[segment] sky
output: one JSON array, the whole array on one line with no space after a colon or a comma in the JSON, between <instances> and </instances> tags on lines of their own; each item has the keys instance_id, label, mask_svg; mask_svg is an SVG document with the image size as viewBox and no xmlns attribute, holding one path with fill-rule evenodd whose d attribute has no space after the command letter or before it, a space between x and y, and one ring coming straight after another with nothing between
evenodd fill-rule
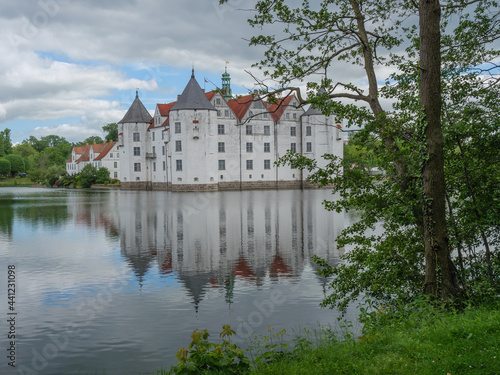
<instances>
[{"instance_id":1,"label":"sky","mask_svg":"<svg viewBox=\"0 0 500 375\"><path fill-rule=\"evenodd\" d=\"M33 135L38 138L53 134L66 138L69 142L77 142L93 135L104 136L101 126L121 120L139 89L139 98L152 114L157 103L168 103L176 100L189 80L193 67L200 86L208 91L220 86L222 73L226 67L231 76L232 94L245 94L255 88L255 81L247 71L259 76L259 71L251 66L263 57L263 48L248 46L248 39L259 31L250 27L246 20L252 16L252 1L232 0L220 7L218 0L121 0L27 0L0 2L0 95L0 130L11 128L11 139L15 144ZM363 72L353 70L352 64L339 68L338 75L354 83Z\"/></svg>"}]
</instances>

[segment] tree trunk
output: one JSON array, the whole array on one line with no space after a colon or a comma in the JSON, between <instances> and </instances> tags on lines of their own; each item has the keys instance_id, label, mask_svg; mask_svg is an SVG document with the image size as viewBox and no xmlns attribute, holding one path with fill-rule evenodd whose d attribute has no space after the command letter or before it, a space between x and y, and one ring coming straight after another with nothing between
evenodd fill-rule
<instances>
[{"instance_id":1,"label":"tree trunk","mask_svg":"<svg viewBox=\"0 0 500 375\"><path fill-rule=\"evenodd\" d=\"M449 301L454 299L458 293L458 287L455 268L451 260L446 219L443 138L441 124L441 92L440 85L441 65L440 42L440 18L441 14L439 0L420 0L419 11L420 41L420 105L423 111L424 134L427 153L423 165L422 173L423 177L424 211L423 219L425 243L425 278L424 293L431 294Z\"/></svg>"}]
</instances>

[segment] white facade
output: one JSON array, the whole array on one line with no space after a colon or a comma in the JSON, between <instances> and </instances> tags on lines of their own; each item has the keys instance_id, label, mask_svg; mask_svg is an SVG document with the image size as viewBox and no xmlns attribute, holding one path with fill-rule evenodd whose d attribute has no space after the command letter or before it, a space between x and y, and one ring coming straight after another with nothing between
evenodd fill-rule
<instances>
[{"instance_id":1,"label":"white facade","mask_svg":"<svg viewBox=\"0 0 500 375\"><path fill-rule=\"evenodd\" d=\"M120 179L120 169L119 156L116 142L111 142L107 143L73 147L72 153L70 158L66 163L66 172L71 175L80 173L83 168L88 164L91 164L98 169L104 167L108 169L110 173L110 177L116 179Z\"/></svg>"},{"instance_id":2,"label":"white facade","mask_svg":"<svg viewBox=\"0 0 500 375\"><path fill-rule=\"evenodd\" d=\"M303 188L307 172L285 166L276 167L275 163L290 150L318 160L318 166L325 166L327 162L320 157L325 154L343 155L343 143L340 127L333 116L326 117L317 111L298 108L296 97L290 96L274 104L266 103L255 94L236 99L230 99L219 91L204 93L196 81L193 74L184 91L174 103L157 105L153 116L145 109L137 96L126 115L119 123L119 133L118 150L120 154L120 171L122 187L131 188L182 190L223 190L265 188Z\"/></svg>"}]
</instances>

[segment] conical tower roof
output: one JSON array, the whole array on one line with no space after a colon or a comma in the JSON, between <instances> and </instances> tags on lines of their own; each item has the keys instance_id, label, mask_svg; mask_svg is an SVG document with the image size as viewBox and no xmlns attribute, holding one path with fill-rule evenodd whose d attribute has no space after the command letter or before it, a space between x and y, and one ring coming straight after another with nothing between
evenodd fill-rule
<instances>
[{"instance_id":1,"label":"conical tower roof","mask_svg":"<svg viewBox=\"0 0 500 375\"><path fill-rule=\"evenodd\" d=\"M149 112L144 106L140 100L138 96L138 91L136 91L136 97L134 101L127 112L124 117L119 123L148 123L151 121L152 117Z\"/></svg>"},{"instance_id":2,"label":"conical tower roof","mask_svg":"<svg viewBox=\"0 0 500 375\"><path fill-rule=\"evenodd\" d=\"M307 111L303 114L303 116L316 115L322 115L322 112L311 105Z\"/></svg>"},{"instance_id":3,"label":"conical tower roof","mask_svg":"<svg viewBox=\"0 0 500 375\"><path fill-rule=\"evenodd\" d=\"M180 110L184 109L197 110L205 109L212 110L216 110L214 106L210 102L196 80L194 76L194 69L193 69L191 78L180 97L178 99L175 105L170 110Z\"/></svg>"},{"instance_id":4,"label":"conical tower roof","mask_svg":"<svg viewBox=\"0 0 500 375\"><path fill-rule=\"evenodd\" d=\"M303 116L316 115L323 115L323 113L313 105L311 105L307 111L303 114ZM318 95L324 95L326 92L325 88L320 88L319 92L318 90Z\"/></svg>"}]
</instances>

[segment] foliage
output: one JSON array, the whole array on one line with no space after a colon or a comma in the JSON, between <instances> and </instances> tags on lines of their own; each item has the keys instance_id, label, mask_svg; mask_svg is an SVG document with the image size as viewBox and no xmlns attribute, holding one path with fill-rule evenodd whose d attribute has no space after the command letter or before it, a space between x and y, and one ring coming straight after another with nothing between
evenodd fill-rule
<instances>
[{"instance_id":1,"label":"foliage","mask_svg":"<svg viewBox=\"0 0 500 375\"><path fill-rule=\"evenodd\" d=\"M83 188L88 188L92 185L96 183L98 176L98 171L96 167L95 168L92 164L88 164L83 167L83 168L78 177L78 180Z\"/></svg>"},{"instance_id":2,"label":"foliage","mask_svg":"<svg viewBox=\"0 0 500 375\"><path fill-rule=\"evenodd\" d=\"M9 160L4 157L1 157L0 160L0 175L6 175L10 174L11 170L11 164Z\"/></svg>"},{"instance_id":3,"label":"foliage","mask_svg":"<svg viewBox=\"0 0 500 375\"><path fill-rule=\"evenodd\" d=\"M0 131L0 157L7 155L12 154L12 144L10 135L11 131L11 130L7 128L2 131Z\"/></svg>"},{"instance_id":4,"label":"foliage","mask_svg":"<svg viewBox=\"0 0 500 375\"><path fill-rule=\"evenodd\" d=\"M105 142L117 141L118 139L118 125L115 123L110 123L104 126L103 125L102 130L107 133L105 137Z\"/></svg>"},{"instance_id":5,"label":"foliage","mask_svg":"<svg viewBox=\"0 0 500 375\"><path fill-rule=\"evenodd\" d=\"M225 374L244 374L250 372L250 362L241 349L237 345L230 342L230 337L235 334L229 325L224 325L220 336L223 340L222 343L210 343L208 339L210 335L206 329L201 331L195 330L191 336L192 340L188 348L182 348L177 352L176 357L180 362L170 369L169 373L174 374L198 374L202 373Z\"/></svg>"},{"instance_id":6,"label":"foliage","mask_svg":"<svg viewBox=\"0 0 500 375\"><path fill-rule=\"evenodd\" d=\"M11 163L11 173L13 174L23 172L25 172L25 165L23 159L20 155L13 154L9 154L4 157Z\"/></svg>"},{"instance_id":7,"label":"foliage","mask_svg":"<svg viewBox=\"0 0 500 375\"><path fill-rule=\"evenodd\" d=\"M328 115L334 113L338 118L363 129L348 143L345 164L328 155L331 162L326 168L317 169L315 162L299 155L287 154L280 162L315 171L309 180L324 185L329 185L340 194L340 200L325 203L328 210L359 212L359 221L347 228L338 239L339 245L350 248L343 256L344 262L335 269L316 257L324 276L331 276L331 292L322 305L344 309L357 298L368 298L383 303L412 303L423 289L446 298L456 295L458 285L449 250L457 254L458 274L464 297L472 298L478 279L468 274L473 267L466 261L464 248L477 260L483 259L489 287L490 296L496 294L494 265L500 222L497 202L499 193L498 126L498 65L494 62L499 53L491 48L491 42L498 38L498 12L488 11L498 6L497 1L477 0L467 8L453 1L442 1L442 101L439 94L432 100L442 102L442 121L445 130L427 134L430 125L421 109L421 61L418 27L410 21L419 15L418 3L406 1L303 1L297 8L288 0L262 0L256 2L256 13L249 23L263 34L252 37L250 44L265 46L264 58L256 65L268 79L259 81L264 95L295 94L302 105L310 104ZM429 164L438 154L428 154L441 148L441 132L445 138L445 175L437 178L447 184L446 195L432 196ZM352 83L332 80L333 63L345 61L364 67L368 90ZM386 171L387 178L368 175L367 167L350 168L357 151L369 150L378 167ZM375 65L398 69L380 89L376 76ZM445 200L447 205L447 226L437 237L433 231L443 227ZM437 211L431 206L439 201L443 219L431 220ZM304 81L306 86L306 99L294 83ZM382 98L394 103L393 110L383 106ZM435 266L432 254L438 254L439 265ZM449 246L447 231L453 234ZM437 177L443 167L435 167ZM271 88L268 82L274 82L278 88ZM377 224L383 231L373 232ZM489 204L487 196L492 197L493 204ZM480 179L487 181L484 189Z\"/></svg>"},{"instance_id":8,"label":"foliage","mask_svg":"<svg viewBox=\"0 0 500 375\"><path fill-rule=\"evenodd\" d=\"M108 169L104 167L102 167L98 169L97 174L96 183L99 184L109 184L111 181L110 177L110 173Z\"/></svg>"},{"instance_id":9,"label":"foliage","mask_svg":"<svg viewBox=\"0 0 500 375\"><path fill-rule=\"evenodd\" d=\"M250 352L253 364L258 366L262 364L280 360L284 358L290 358L293 356L293 352L287 351L290 344L285 342L285 339L288 335L284 329L274 333L274 328L268 325L268 335L261 337L257 337L251 341L251 344L247 350ZM301 341L302 345L304 345L304 341Z\"/></svg>"},{"instance_id":10,"label":"foliage","mask_svg":"<svg viewBox=\"0 0 500 375\"><path fill-rule=\"evenodd\" d=\"M40 169L30 169L32 170L28 170L28 177L33 183L37 183L42 181L43 175L43 171Z\"/></svg>"},{"instance_id":11,"label":"foliage","mask_svg":"<svg viewBox=\"0 0 500 375\"><path fill-rule=\"evenodd\" d=\"M91 137L87 137L85 140L72 144L75 146L80 146L96 144L100 144L104 143L104 140L99 136L89 136Z\"/></svg>"},{"instance_id":12,"label":"foliage","mask_svg":"<svg viewBox=\"0 0 500 375\"><path fill-rule=\"evenodd\" d=\"M44 175L44 177L45 181L48 186L54 186L61 176L62 176L66 173L64 168L60 166L55 165L51 165L47 170Z\"/></svg>"}]
</instances>

